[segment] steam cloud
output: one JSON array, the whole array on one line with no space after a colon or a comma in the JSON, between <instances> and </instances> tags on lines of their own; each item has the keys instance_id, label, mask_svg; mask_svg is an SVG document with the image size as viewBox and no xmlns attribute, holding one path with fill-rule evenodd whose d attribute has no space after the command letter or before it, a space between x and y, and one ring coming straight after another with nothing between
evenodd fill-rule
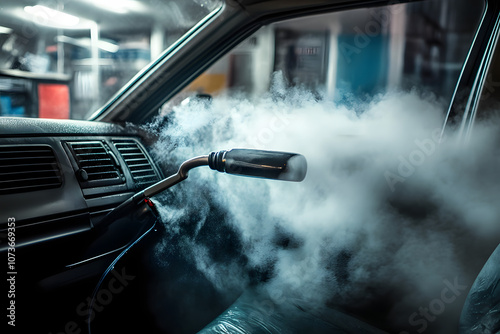
<instances>
[{"instance_id":1,"label":"steam cloud","mask_svg":"<svg viewBox=\"0 0 500 334\"><path fill-rule=\"evenodd\" d=\"M410 315L440 296L445 280L459 282L469 288L485 260L500 240L500 210L498 132L499 124L497 116L477 122L472 139L467 145L459 144L456 135L447 134L441 142L439 137L444 115L444 106L431 97L423 97L415 92L396 92L377 97L369 104L357 105L351 108L320 99L317 95L298 88L286 88L278 74L269 95L250 101L242 97L218 97L210 104L200 101L178 106L168 116L167 125L153 124L161 139L156 146L157 157L175 168L186 159L218 150L240 147L288 151L304 154L308 161L308 176L301 184L236 177L202 169L192 171L189 179L164 197L158 199L163 220L169 233L182 239L183 251L218 289L238 290L255 281L265 281L268 289L281 299L291 296L302 299L306 305L328 305L364 315L377 325L389 320L391 325L385 330L414 332L422 327L412 327L408 321ZM457 300L427 324L435 326L433 332L454 332L466 290ZM167 243L157 249L159 256L168 249ZM214 233L203 232L209 223ZM231 233L219 232L223 225Z\"/></svg>"}]
</instances>

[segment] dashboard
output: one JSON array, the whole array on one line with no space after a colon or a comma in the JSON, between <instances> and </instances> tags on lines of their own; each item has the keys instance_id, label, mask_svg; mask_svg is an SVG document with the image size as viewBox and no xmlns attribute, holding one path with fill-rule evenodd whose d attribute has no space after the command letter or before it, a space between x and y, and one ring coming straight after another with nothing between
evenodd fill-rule
<instances>
[{"instance_id":1,"label":"dashboard","mask_svg":"<svg viewBox=\"0 0 500 334\"><path fill-rule=\"evenodd\" d=\"M99 223L107 213L138 191L160 180L164 176L148 152L148 139L138 129L105 123L81 121L64 121L41 119L11 118L0 118L0 197L1 217L0 226L0 255L6 259L9 251L9 228L15 226L15 247L16 271L23 274L16 283L23 296L39 300L40 304L29 302L37 307L46 302L47 295L53 299L55 304L66 298L67 289L82 288L81 295L73 292L75 303L88 296L98 279L120 252L137 239L137 235L154 224L154 217L151 213L139 211L135 215L101 228ZM25 314L34 314L28 310Z\"/></svg>"}]
</instances>

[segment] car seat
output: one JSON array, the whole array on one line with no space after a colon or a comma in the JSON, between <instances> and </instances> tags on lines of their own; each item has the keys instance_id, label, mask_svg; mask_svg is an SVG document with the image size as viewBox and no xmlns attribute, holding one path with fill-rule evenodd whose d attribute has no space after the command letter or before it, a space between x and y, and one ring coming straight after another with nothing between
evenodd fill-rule
<instances>
[{"instance_id":1,"label":"car seat","mask_svg":"<svg viewBox=\"0 0 500 334\"><path fill-rule=\"evenodd\" d=\"M289 333L329 334L352 333L381 334L385 333L351 316L336 310L330 309L314 310L305 308L299 299L289 298L279 303L273 301L263 289L253 289L246 292L224 312L197 334L226 334L230 333L247 334L266 334Z\"/></svg>"},{"instance_id":2,"label":"car seat","mask_svg":"<svg viewBox=\"0 0 500 334\"><path fill-rule=\"evenodd\" d=\"M465 302L460 319L460 334L466 334L479 333L483 334L500 333L500 244L491 255L480 272L471 288Z\"/></svg>"}]
</instances>

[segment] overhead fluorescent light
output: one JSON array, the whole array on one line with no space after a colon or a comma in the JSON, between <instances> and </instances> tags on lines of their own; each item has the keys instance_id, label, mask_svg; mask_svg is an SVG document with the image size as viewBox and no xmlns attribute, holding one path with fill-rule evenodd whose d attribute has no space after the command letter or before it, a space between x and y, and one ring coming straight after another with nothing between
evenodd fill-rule
<instances>
[{"instance_id":1,"label":"overhead fluorescent light","mask_svg":"<svg viewBox=\"0 0 500 334\"><path fill-rule=\"evenodd\" d=\"M90 0L94 5L103 9L120 14L125 14L131 12L144 12L146 9L143 3L138 1L128 0Z\"/></svg>"},{"instance_id":2,"label":"overhead fluorescent light","mask_svg":"<svg viewBox=\"0 0 500 334\"><path fill-rule=\"evenodd\" d=\"M119 48L120 47L116 44L109 42L101 40L99 40L98 43L97 42L99 48L103 50L111 53L115 53L118 52Z\"/></svg>"},{"instance_id":3,"label":"overhead fluorescent light","mask_svg":"<svg viewBox=\"0 0 500 334\"><path fill-rule=\"evenodd\" d=\"M31 15L31 20L36 23L42 25L54 27L59 27L64 28L77 26L80 21L78 17L56 10L40 5L34 6L27 6L23 8L25 12Z\"/></svg>"},{"instance_id":4,"label":"overhead fluorescent light","mask_svg":"<svg viewBox=\"0 0 500 334\"><path fill-rule=\"evenodd\" d=\"M91 43L91 39L89 38L83 38L77 39L65 36L57 36L56 39L57 42L66 43L86 48L91 48L92 44ZM119 49L119 45L107 41L101 40L100 39L97 43L98 48L105 51L112 53L116 53Z\"/></svg>"},{"instance_id":5,"label":"overhead fluorescent light","mask_svg":"<svg viewBox=\"0 0 500 334\"><path fill-rule=\"evenodd\" d=\"M0 34L11 34L13 30L13 29L1 26L0 27Z\"/></svg>"}]
</instances>

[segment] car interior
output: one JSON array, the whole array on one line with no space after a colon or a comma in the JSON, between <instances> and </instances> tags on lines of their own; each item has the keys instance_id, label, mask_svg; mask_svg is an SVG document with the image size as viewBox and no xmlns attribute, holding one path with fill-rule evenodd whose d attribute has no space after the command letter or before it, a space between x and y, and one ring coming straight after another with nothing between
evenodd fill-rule
<instances>
[{"instance_id":1,"label":"car interior","mask_svg":"<svg viewBox=\"0 0 500 334\"><path fill-rule=\"evenodd\" d=\"M359 113L377 97L395 88L409 92L415 85L444 105L443 134L459 131L464 139L472 136L475 120L499 101L495 74L500 67L495 54L500 27L500 1L433 0L413 1L315 0L311 1L257 0L189 0L65 1L3 0L0 9L0 250L6 279L2 308L9 333L246 333L500 333L500 258L498 228L481 243L470 242L470 251L478 254L469 262L466 292L456 296L459 302L448 307L442 322L405 314L400 322L387 321L395 314L391 301L407 290L401 289L355 305L337 304L330 300L327 308L311 307L303 295L277 296L271 288L277 264L255 265L249 252L267 252L248 248L245 237L230 224L235 215L227 210L220 193L229 192L239 183L209 168L229 173L265 177L247 170L249 152L236 157L245 163L231 171L229 153L219 159L226 167L202 167L188 174L179 168L183 162L200 155L238 148L265 149L264 132L243 147L208 147L210 136L224 136L217 129L192 134L176 142L178 113L195 108L217 108L216 100L232 96L245 96L247 105L276 87L273 74L280 73L289 86L311 90L311 100L321 100L320 90L330 99ZM272 244L276 252L293 252L302 247L300 239L277 228ZM350 279L342 274L350 264L350 253L340 248L329 263L339 282ZM204 246L212 264L198 262L183 249L194 242ZM242 270L244 279L236 285L228 282L241 279L231 271L216 270L229 263ZM308 176L318 171L306 151L297 153L307 156ZM240 202L266 201L267 197L254 193ZM398 203L402 198L393 199L395 211L414 214ZM187 125L205 122L194 113ZM204 143L198 151L185 149L195 142ZM66 18L73 27L58 26ZM264 167L274 158L256 163ZM271 113L269 119L284 119ZM291 191L301 183L290 183Z\"/></svg>"}]
</instances>

